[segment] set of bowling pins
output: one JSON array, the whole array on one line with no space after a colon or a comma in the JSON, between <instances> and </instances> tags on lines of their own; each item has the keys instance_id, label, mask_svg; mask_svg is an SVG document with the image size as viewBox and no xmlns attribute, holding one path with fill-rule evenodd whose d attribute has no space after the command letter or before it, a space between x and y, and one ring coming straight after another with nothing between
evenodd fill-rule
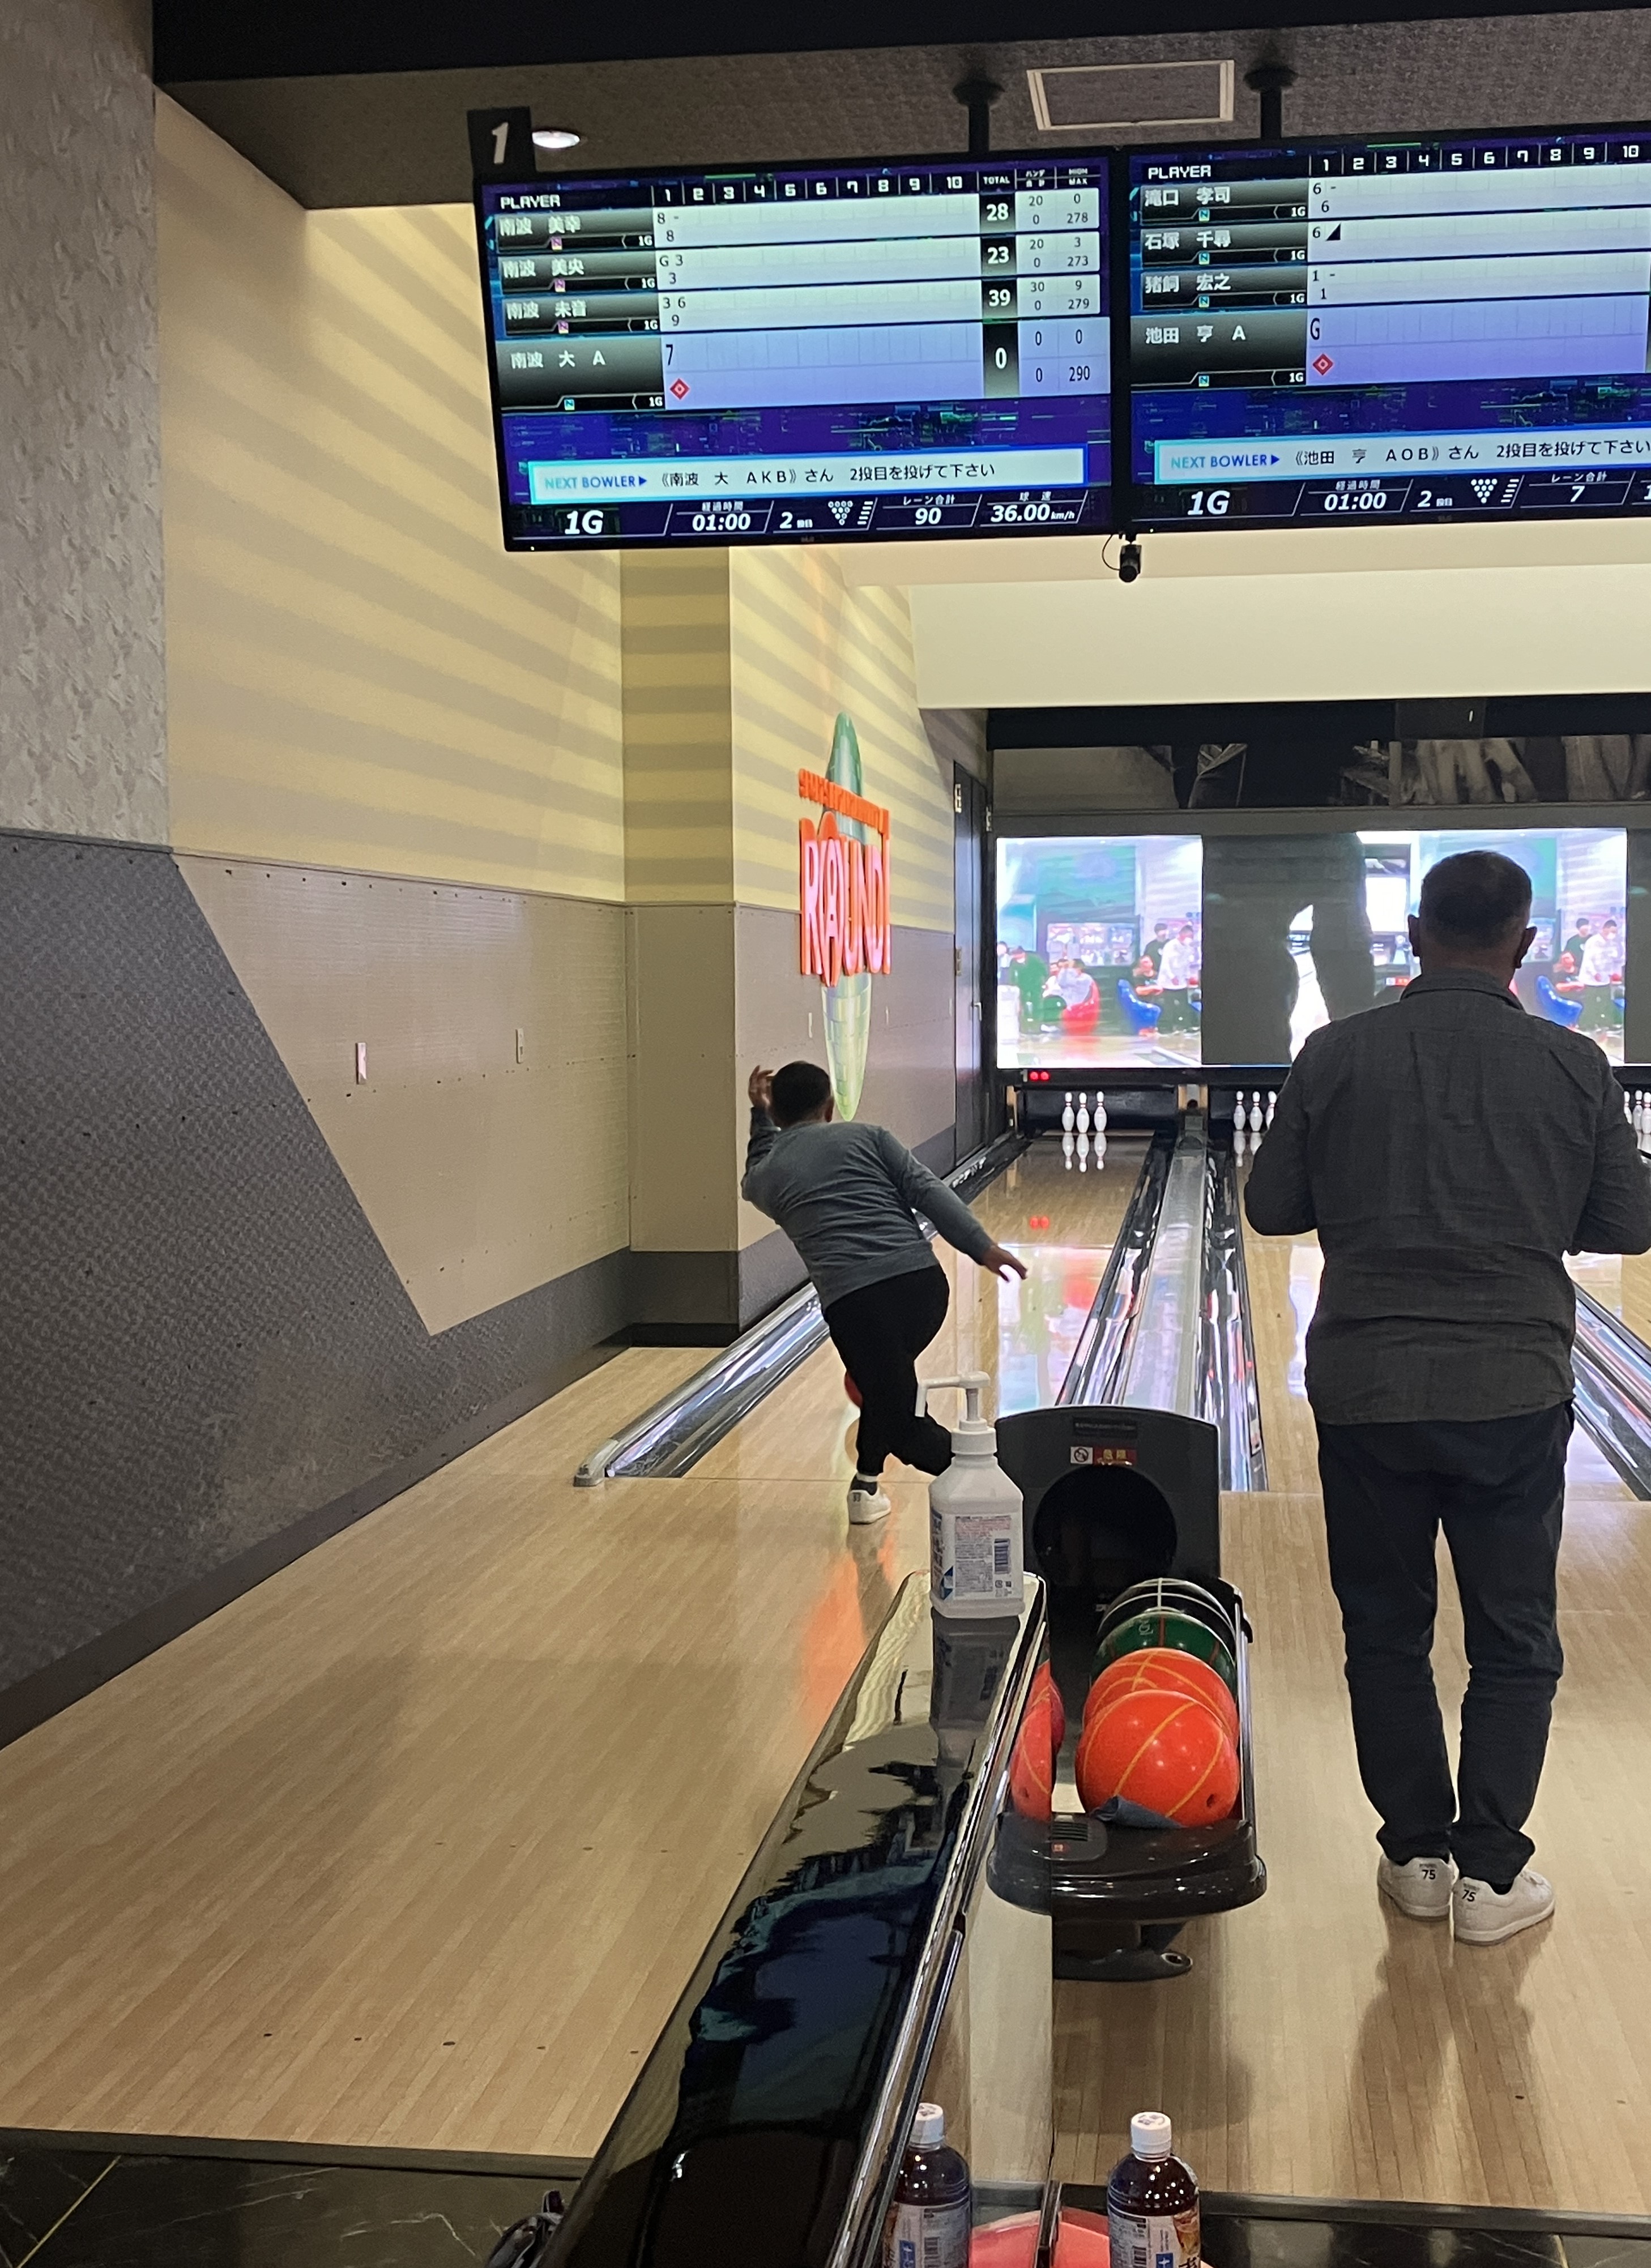
<instances>
[{"instance_id":1,"label":"set of bowling pins","mask_svg":"<svg viewBox=\"0 0 1651 2268\"><path fill-rule=\"evenodd\" d=\"M1651 1155L1651 1094L1645 1090L1635 1090L1631 1094L1625 1092L1625 1111L1634 1133L1639 1149L1642 1154Z\"/></svg>"},{"instance_id":2,"label":"set of bowling pins","mask_svg":"<svg viewBox=\"0 0 1651 2268\"><path fill-rule=\"evenodd\" d=\"M1104 1095L1100 1090L1095 1093L1093 1116L1089 1108L1087 1092L1080 1091L1074 1112L1072 1092L1065 1091L1061 1117L1063 1153L1066 1170L1072 1170L1075 1157L1078 1171L1087 1172L1092 1158L1096 1171L1105 1169L1107 1116Z\"/></svg>"},{"instance_id":3,"label":"set of bowling pins","mask_svg":"<svg viewBox=\"0 0 1651 2268\"><path fill-rule=\"evenodd\" d=\"M1261 1090L1252 1091L1247 1107L1242 1090L1237 1093L1233 1113L1233 1138L1235 1157L1242 1161L1247 1152L1252 1155L1259 1149L1264 1133L1273 1123L1277 1101L1277 1091L1267 1091L1264 1110Z\"/></svg>"}]
</instances>

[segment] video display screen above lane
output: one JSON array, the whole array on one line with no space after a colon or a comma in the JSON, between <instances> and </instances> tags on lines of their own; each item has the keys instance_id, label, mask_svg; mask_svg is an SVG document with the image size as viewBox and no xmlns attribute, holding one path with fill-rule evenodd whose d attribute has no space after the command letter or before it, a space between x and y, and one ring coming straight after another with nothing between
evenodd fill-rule
<instances>
[{"instance_id":1,"label":"video display screen above lane","mask_svg":"<svg viewBox=\"0 0 1651 2268\"><path fill-rule=\"evenodd\" d=\"M1204 1057L1206 1063L1276 1064L1294 1057L1306 1036L1329 1021L1394 1002L1418 971L1406 932L1426 874L1441 859L1470 850L1493 850L1517 862L1530 877L1535 939L1513 989L1529 1012L1589 1035L1613 1063L1623 1063L1627 941L1626 834L1615 828L1529 828L1478 830L1460 827L1210 837L1205 843L1203 877L1208 968L1203 993Z\"/></svg>"},{"instance_id":2,"label":"video display screen above lane","mask_svg":"<svg viewBox=\"0 0 1651 2268\"><path fill-rule=\"evenodd\" d=\"M1406 930L1427 873L1441 859L1465 850L1492 849L1518 862L1530 877L1535 939L1512 988L1528 1012L1592 1037L1613 1063L1623 1064L1629 987L1628 835L1620 828L1394 826L1372 828L1316 829L1276 834L1000 836L997 854L997 1057L1000 1070L1065 1071L1287 1064L1310 1033L1330 1020L1394 1004L1418 971Z\"/></svg>"},{"instance_id":3,"label":"video display screen above lane","mask_svg":"<svg viewBox=\"0 0 1651 2268\"><path fill-rule=\"evenodd\" d=\"M1131 521L1137 526L1400 520L1651 512L1651 129L1530 136L1326 144L1131 154L1128 175Z\"/></svg>"},{"instance_id":4,"label":"video display screen above lane","mask_svg":"<svg viewBox=\"0 0 1651 2268\"><path fill-rule=\"evenodd\" d=\"M1108 261L1109 164L1102 155L1048 156L617 176L565 173L520 184L478 183L475 194L508 545L518 548L944 537L1105 530L1110 525L1111 424Z\"/></svg>"},{"instance_id":5,"label":"video display screen above lane","mask_svg":"<svg viewBox=\"0 0 1651 2268\"><path fill-rule=\"evenodd\" d=\"M999 1064L1000 1068L1196 1065L1201 1059L1202 843L1195 835L999 838L998 848L997 999Z\"/></svg>"}]
</instances>

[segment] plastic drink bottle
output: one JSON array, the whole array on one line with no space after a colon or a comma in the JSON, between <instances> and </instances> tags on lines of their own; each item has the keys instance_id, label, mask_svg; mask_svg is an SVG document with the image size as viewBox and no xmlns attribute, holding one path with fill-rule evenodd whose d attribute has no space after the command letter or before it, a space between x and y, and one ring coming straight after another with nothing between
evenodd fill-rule
<instances>
[{"instance_id":1,"label":"plastic drink bottle","mask_svg":"<svg viewBox=\"0 0 1651 2268\"><path fill-rule=\"evenodd\" d=\"M1136 2113L1131 2122L1131 2151L1114 2168L1107 2188L1111 2268L1198 2268L1200 2255L1200 2217L1198 2183L1189 2167L1172 2154L1172 2122L1161 2111Z\"/></svg>"},{"instance_id":2,"label":"plastic drink bottle","mask_svg":"<svg viewBox=\"0 0 1651 2268\"><path fill-rule=\"evenodd\" d=\"M885 2231L883 2268L969 2268L972 2217L970 2172L962 2155L945 2143L945 2110L934 2103L919 2104L913 2121L910 2144L903 2156Z\"/></svg>"},{"instance_id":3,"label":"plastic drink bottle","mask_svg":"<svg viewBox=\"0 0 1651 2268\"><path fill-rule=\"evenodd\" d=\"M965 1417L952 1431L953 1462L931 1484L931 1601L935 1612L947 1616L996 1617L1019 1616L1024 1602L1022 1494L996 1462L996 1426L982 1416L981 1397L989 1382L984 1373L925 1382L920 1401L925 1410L929 1394L940 1388L956 1387L965 1394Z\"/></svg>"}]
</instances>

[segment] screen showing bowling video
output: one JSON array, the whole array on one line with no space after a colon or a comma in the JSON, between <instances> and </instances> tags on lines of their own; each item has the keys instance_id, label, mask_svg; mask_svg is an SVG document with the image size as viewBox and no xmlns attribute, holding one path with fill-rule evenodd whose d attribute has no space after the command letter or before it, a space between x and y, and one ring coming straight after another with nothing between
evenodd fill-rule
<instances>
[{"instance_id":1,"label":"screen showing bowling video","mask_svg":"<svg viewBox=\"0 0 1651 2268\"><path fill-rule=\"evenodd\" d=\"M615 177L568 174L514 185L477 184L478 215L508 547L947 538L1104 531L1110 524L1110 356L1105 246L1109 173L1105 156L1072 155Z\"/></svg>"},{"instance_id":2,"label":"screen showing bowling video","mask_svg":"<svg viewBox=\"0 0 1651 2268\"><path fill-rule=\"evenodd\" d=\"M1308 1034L1330 1020L1395 1000L1417 970L1406 933L1426 873L1440 859L1470 849L1496 850L1520 864L1530 878L1535 940L1514 986L1527 1011L1593 1037L1613 1062L1623 1063L1627 931L1626 835L1621 828L1471 829L1369 830L1271 836L1210 836L1204 845L1204 913L1209 954L1204 999L1205 1061L1213 1064L1280 1064L1294 1057Z\"/></svg>"},{"instance_id":3,"label":"screen showing bowling video","mask_svg":"<svg viewBox=\"0 0 1651 2268\"><path fill-rule=\"evenodd\" d=\"M1627 836L1622 828L1399 828L1263 835L1000 837L998 847L997 998L999 1066L1006 1070L1284 1064L1310 1033L1328 1021L1395 1001L1417 971L1406 930L1427 873L1440 859L1465 850L1493 850L1518 862L1530 877L1535 939L1513 987L1528 1012L1592 1037L1613 1063L1623 1064L1628 933Z\"/></svg>"},{"instance_id":4,"label":"screen showing bowling video","mask_svg":"<svg viewBox=\"0 0 1651 2268\"><path fill-rule=\"evenodd\" d=\"M1131 513L1134 527L1637 513L1651 511L1651 131L1574 129L1559 133L1134 153L1128 158Z\"/></svg>"},{"instance_id":5,"label":"screen showing bowling video","mask_svg":"<svg viewBox=\"0 0 1651 2268\"><path fill-rule=\"evenodd\" d=\"M997 999L999 1064L1001 1068L1197 1065L1201 1059L1202 843L1197 836L1000 838L998 846Z\"/></svg>"}]
</instances>

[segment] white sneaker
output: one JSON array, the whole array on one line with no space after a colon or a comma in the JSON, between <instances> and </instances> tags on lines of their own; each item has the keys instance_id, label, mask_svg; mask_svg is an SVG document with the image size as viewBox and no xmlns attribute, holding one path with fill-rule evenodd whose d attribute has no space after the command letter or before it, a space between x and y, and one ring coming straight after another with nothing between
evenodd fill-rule
<instances>
[{"instance_id":1,"label":"white sneaker","mask_svg":"<svg viewBox=\"0 0 1651 2268\"><path fill-rule=\"evenodd\" d=\"M876 1477L856 1473L850 1485L847 1499L848 1520L852 1524L872 1524L888 1516L891 1508L890 1499L881 1489Z\"/></svg>"},{"instance_id":2,"label":"white sneaker","mask_svg":"<svg viewBox=\"0 0 1651 2268\"><path fill-rule=\"evenodd\" d=\"M1464 1876L1457 1881L1454 1893L1454 1930L1457 1941L1477 1944L1494 1944L1547 1918L1555 1906L1555 1894L1551 1884L1540 1874L1528 1867L1521 1872L1506 1894L1497 1894L1486 1881Z\"/></svg>"},{"instance_id":3,"label":"white sneaker","mask_svg":"<svg viewBox=\"0 0 1651 2268\"><path fill-rule=\"evenodd\" d=\"M1421 1856L1399 1867L1384 1856L1379 1859L1377 1874L1378 1889L1409 1917L1427 1920L1443 1919L1450 1913L1456 1868L1448 1858Z\"/></svg>"}]
</instances>

